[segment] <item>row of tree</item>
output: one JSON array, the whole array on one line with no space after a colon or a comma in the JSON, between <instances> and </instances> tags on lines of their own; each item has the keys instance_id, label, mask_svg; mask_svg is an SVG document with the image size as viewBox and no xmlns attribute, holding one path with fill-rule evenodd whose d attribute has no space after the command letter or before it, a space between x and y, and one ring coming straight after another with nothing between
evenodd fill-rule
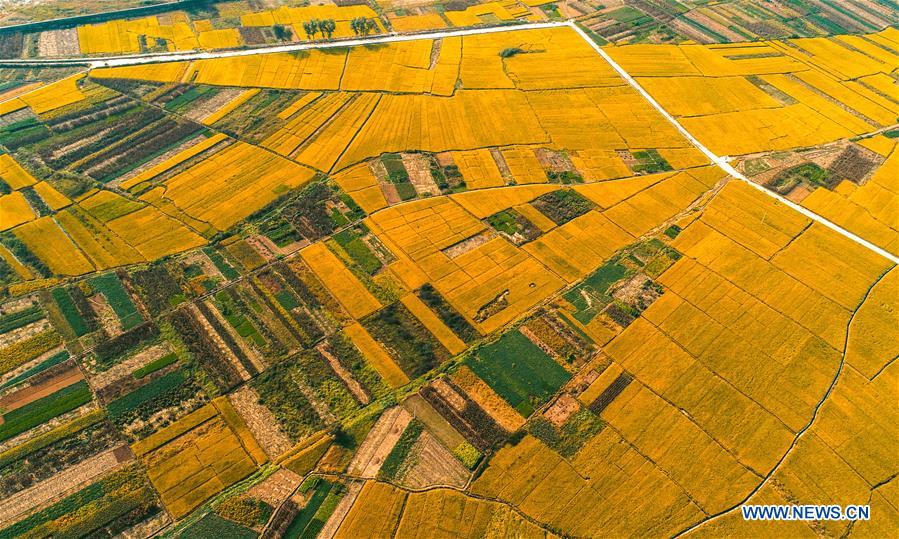
<instances>
[{"instance_id":1,"label":"row of tree","mask_svg":"<svg viewBox=\"0 0 899 539\"><path fill-rule=\"evenodd\" d=\"M303 22L303 27L308 39L314 38L317 33L321 33L322 37L331 38L333 32L336 28L336 22L332 19L326 19L322 20L316 19L311 19L313 20Z\"/></svg>"},{"instance_id":2,"label":"row of tree","mask_svg":"<svg viewBox=\"0 0 899 539\"><path fill-rule=\"evenodd\" d=\"M358 17L351 20L350 25L356 35L368 35L371 31L379 29L376 22L373 18Z\"/></svg>"},{"instance_id":3,"label":"row of tree","mask_svg":"<svg viewBox=\"0 0 899 539\"><path fill-rule=\"evenodd\" d=\"M332 19L313 19L302 23L308 40L314 38L317 34L321 34L321 37L330 39L336 28L336 22ZM367 35L371 32L379 29L377 23L374 18L358 17L350 20L350 26L355 35Z\"/></svg>"},{"instance_id":4,"label":"row of tree","mask_svg":"<svg viewBox=\"0 0 899 539\"><path fill-rule=\"evenodd\" d=\"M303 23L303 29L306 33L306 39L310 39L314 38L316 34L321 34L321 37L331 39L331 36L337 28L337 23L332 19L314 19ZM378 30L378 23L373 19L366 17L357 17L350 21L350 27L357 36L361 35L366 36L371 32Z\"/></svg>"}]
</instances>

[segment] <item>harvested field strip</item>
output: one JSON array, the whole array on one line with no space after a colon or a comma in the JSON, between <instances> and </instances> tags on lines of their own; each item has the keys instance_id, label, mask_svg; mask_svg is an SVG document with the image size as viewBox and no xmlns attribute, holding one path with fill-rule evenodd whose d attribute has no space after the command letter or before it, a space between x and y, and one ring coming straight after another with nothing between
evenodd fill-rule
<instances>
[{"instance_id":1,"label":"harvested field strip","mask_svg":"<svg viewBox=\"0 0 899 539\"><path fill-rule=\"evenodd\" d=\"M346 335L360 351L366 360L391 387L395 388L403 386L409 382L409 378L378 342L373 339L361 324L353 323L342 330Z\"/></svg>"},{"instance_id":2,"label":"harvested field strip","mask_svg":"<svg viewBox=\"0 0 899 539\"><path fill-rule=\"evenodd\" d=\"M223 118L253 97L259 93L259 89L254 88L243 91L236 97L217 110L202 119L202 123L205 125L211 125Z\"/></svg>"},{"instance_id":3,"label":"harvested field strip","mask_svg":"<svg viewBox=\"0 0 899 539\"><path fill-rule=\"evenodd\" d=\"M412 415L402 407L397 406L389 409L382 414L358 449L348 467L348 473L353 476L364 478L375 478L378 474L384 461L412 419Z\"/></svg>"}]
</instances>

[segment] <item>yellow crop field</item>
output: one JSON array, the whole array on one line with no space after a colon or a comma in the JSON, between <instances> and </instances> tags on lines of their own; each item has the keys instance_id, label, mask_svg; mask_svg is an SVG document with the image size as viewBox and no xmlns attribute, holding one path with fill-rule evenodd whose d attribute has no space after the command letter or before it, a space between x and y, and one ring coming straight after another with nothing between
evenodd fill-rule
<instances>
[{"instance_id":1,"label":"yellow crop field","mask_svg":"<svg viewBox=\"0 0 899 539\"><path fill-rule=\"evenodd\" d=\"M454 334L450 328L414 294L407 294L401 298L401 301L406 307L445 348L453 355L459 354L467 348L466 344Z\"/></svg>"},{"instance_id":2,"label":"yellow crop field","mask_svg":"<svg viewBox=\"0 0 899 539\"><path fill-rule=\"evenodd\" d=\"M91 261L97 269L104 269L141 262L148 259L136 250L117 234L111 230L102 222L78 206L76 206L56 214L56 219L68 235L78 246Z\"/></svg>"},{"instance_id":3,"label":"yellow crop field","mask_svg":"<svg viewBox=\"0 0 899 539\"><path fill-rule=\"evenodd\" d=\"M529 203L514 206L513 209L525 217L539 229L543 232L547 232L556 227L556 223L550 219L531 204Z\"/></svg>"},{"instance_id":4,"label":"yellow crop field","mask_svg":"<svg viewBox=\"0 0 899 539\"><path fill-rule=\"evenodd\" d=\"M542 539L548 536L546 532L536 525L524 519L508 506L495 502L475 498L451 489L436 489L425 492L409 493L396 532L396 537L433 537L437 538L474 537L512 537L534 539Z\"/></svg>"},{"instance_id":5,"label":"yellow crop field","mask_svg":"<svg viewBox=\"0 0 899 539\"><path fill-rule=\"evenodd\" d=\"M855 309L876 277L889 267L889 261L844 237L837 235L819 223L815 223L785 248L771 259L773 264L849 310Z\"/></svg>"},{"instance_id":6,"label":"yellow crop field","mask_svg":"<svg viewBox=\"0 0 899 539\"><path fill-rule=\"evenodd\" d=\"M334 166L343 151L355 137L361 127L368 119L372 111L378 104L380 96L372 93L362 93L349 103L320 131L295 154L295 160L302 163L323 171L330 171Z\"/></svg>"},{"instance_id":7,"label":"yellow crop field","mask_svg":"<svg viewBox=\"0 0 899 539\"><path fill-rule=\"evenodd\" d=\"M414 149L437 152L448 150L512 144L533 144L545 142L547 139L524 95L514 91L458 91L451 97L447 98L428 95L390 94L383 95L373 113L336 165L341 168L379 154ZM413 123L421 128L411 131L405 127ZM515 122L507 121L514 116Z\"/></svg>"},{"instance_id":8,"label":"yellow crop field","mask_svg":"<svg viewBox=\"0 0 899 539\"><path fill-rule=\"evenodd\" d=\"M4 231L34 219L37 217L25 197L21 192L16 191L6 195L0 195L0 231Z\"/></svg>"},{"instance_id":9,"label":"yellow crop field","mask_svg":"<svg viewBox=\"0 0 899 539\"><path fill-rule=\"evenodd\" d=\"M502 155L516 184L546 183L548 179L542 166L531 148L523 147L513 147L500 150Z\"/></svg>"},{"instance_id":10,"label":"yellow crop field","mask_svg":"<svg viewBox=\"0 0 899 539\"><path fill-rule=\"evenodd\" d=\"M223 29L204 31L198 33L197 38L200 47L204 49L214 49L235 48L241 46L242 42L238 29L229 28Z\"/></svg>"},{"instance_id":11,"label":"yellow crop field","mask_svg":"<svg viewBox=\"0 0 899 539\"><path fill-rule=\"evenodd\" d=\"M288 122L268 137L262 141L262 145L286 156L293 154L304 142L327 123L329 119L344 107L357 94L339 92L328 94L321 98L314 97L307 102L305 98L301 98L302 108L294 112ZM306 95L321 95L317 91Z\"/></svg>"},{"instance_id":12,"label":"yellow crop field","mask_svg":"<svg viewBox=\"0 0 899 539\"><path fill-rule=\"evenodd\" d=\"M718 178L723 177L724 173L712 168L712 172L717 172L717 177L711 177L693 171L678 173L654 184L602 212L604 216L635 237L639 237L682 211L713 185ZM590 185L583 189L577 189L589 197Z\"/></svg>"},{"instance_id":13,"label":"yellow crop field","mask_svg":"<svg viewBox=\"0 0 899 539\"><path fill-rule=\"evenodd\" d=\"M166 62L168 63L114 67L92 69L90 73L91 78L104 79L111 79L115 78L137 80L145 80L171 83L181 81L190 65L186 62Z\"/></svg>"},{"instance_id":14,"label":"yellow crop field","mask_svg":"<svg viewBox=\"0 0 899 539\"><path fill-rule=\"evenodd\" d=\"M395 528L403 512L403 507L407 496L405 492L388 484L370 481L364 484L350 512L341 524L337 531L336 538L384 537L390 535Z\"/></svg>"},{"instance_id":15,"label":"yellow crop field","mask_svg":"<svg viewBox=\"0 0 899 539\"><path fill-rule=\"evenodd\" d=\"M473 26L489 21L483 17L490 17L505 21L513 20L514 16L509 12L501 2L488 2L481 4L467 7L466 9L459 11L447 11L443 13L453 26Z\"/></svg>"},{"instance_id":16,"label":"yellow crop field","mask_svg":"<svg viewBox=\"0 0 899 539\"><path fill-rule=\"evenodd\" d=\"M885 62L870 57L859 51L852 50L842 46L833 39L827 38L803 38L789 40L789 43L802 50L790 50L790 54L837 76L844 80L857 78L877 73L887 73L893 68ZM811 56L803 55L802 51L809 52Z\"/></svg>"},{"instance_id":17,"label":"yellow crop field","mask_svg":"<svg viewBox=\"0 0 899 539\"><path fill-rule=\"evenodd\" d=\"M552 271L570 283L580 280L598 267L616 251L633 242L634 237L597 211L591 211L552 230L536 240L525 245L524 249Z\"/></svg>"},{"instance_id":18,"label":"yellow crop field","mask_svg":"<svg viewBox=\"0 0 899 539\"><path fill-rule=\"evenodd\" d=\"M257 465L261 465L268 461L268 457L253 436L246 423L242 417L237 412L227 397L222 396L213 399L212 403L218 413L229 427L239 439L241 444L250 457L255 461Z\"/></svg>"},{"instance_id":19,"label":"yellow crop field","mask_svg":"<svg viewBox=\"0 0 899 539\"><path fill-rule=\"evenodd\" d=\"M609 150L598 150L584 149L578 151L576 155L571 156L572 162L583 177L585 181L590 182L630 176L631 172L615 151ZM674 149L675 152L681 149Z\"/></svg>"},{"instance_id":20,"label":"yellow crop field","mask_svg":"<svg viewBox=\"0 0 899 539\"><path fill-rule=\"evenodd\" d=\"M715 204L709 206L703 213L702 220L717 230L765 259L769 259L791 242L810 224L810 220L786 206L760 193L752 187L741 182L730 182L715 196Z\"/></svg>"},{"instance_id":21,"label":"yellow crop field","mask_svg":"<svg viewBox=\"0 0 899 539\"><path fill-rule=\"evenodd\" d=\"M890 125L894 122L896 109L880 105L888 102L873 92L858 84L852 85L835 80L819 72L810 70L797 73L794 75L803 82L812 86L818 90L841 102L846 106L860 113L881 125Z\"/></svg>"},{"instance_id":22,"label":"yellow crop field","mask_svg":"<svg viewBox=\"0 0 899 539\"><path fill-rule=\"evenodd\" d=\"M465 192L451 195L451 199L477 218L482 219L506 209L529 202L542 195L559 189L558 185L546 185L513 186L494 189L482 193Z\"/></svg>"},{"instance_id":23,"label":"yellow crop field","mask_svg":"<svg viewBox=\"0 0 899 539\"><path fill-rule=\"evenodd\" d=\"M219 415L198 411L157 432L152 444L136 445L135 453L141 454L150 480L156 489L169 512L176 518L181 518L212 496L255 471L256 465L241 444L240 438ZM187 423L187 429L178 424L183 421ZM204 408L216 409L211 403Z\"/></svg>"},{"instance_id":24,"label":"yellow crop field","mask_svg":"<svg viewBox=\"0 0 899 539\"><path fill-rule=\"evenodd\" d=\"M277 53L199 60L193 63L190 69L196 73L195 82L199 84L245 87L263 87L314 90L337 90L344 67L346 55L312 50L293 53Z\"/></svg>"},{"instance_id":25,"label":"yellow crop field","mask_svg":"<svg viewBox=\"0 0 899 539\"><path fill-rule=\"evenodd\" d=\"M344 333L352 342L370 365L384 380L387 384L394 388L400 387L410 382L408 377L380 344L372 338L369 334L359 323L355 322L343 328Z\"/></svg>"},{"instance_id":26,"label":"yellow crop field","mask_svg":"<svg viewBox=\"0 0 899 539\"><path fill-rule=\"evenodd\" d=\"M217 144L228 139L227 135L218 133L208 138L200 139L198 143L191 146L160 163L124 181L120 184L120 188L128 190L154 178L196 155L211 148Z\"/></svg>"},{"instance_id":27,"label":"yellow crop field","mask_svg":"<svg viewBox=\"0 0 899 539\"><path fill-rule=\"evenodd\" d=\"M899 221L896 217L899 206L899 194L895 187L895 179L899 173L899 154L893 149L890 156L864 185L858 186L851 182L845 180L833 192L820 187L802 201L802 205L894 254L899 250Z\"/></svg>"},{"instance_id":28,"label":"yellow crop field","mask_svg":"<svg viewBox=\"0 0 899 539\"><path fill-rule=\"evenodd\" d=\"M480 189L488 187L495 187L505 185L505 181L490 150L482 149L458 152L452 152L453 160L465 180L466 186L470 189Z\"/></svg>"},{"instance_id":29,"label":"yellow crop field","mask_svg":"<svg viewBox=\"0 0 899 539\"><path fill-rule=\"evenodd\" d=\"M202 123L206 125L211 125L220 120L244 103L259 93L259 89L250 89L242 92L236 97L217 110L202 119Z\"/></svg>"},{"instance_id":30,"label":"yellow crop field","mask_svg":"<svg viewBox=\"0 0 899 539\"><path fill-rule=\"evenodd\" d=\"M34 186L35 191L47 205L53 211L59 210L71 204L71 201L64 195L58 192L53 186L43 180Z\"/></svg>"},{"instance_id":31,"label":"yellow crop field","mask_svg":"<svg viewBox=\"0 0 899 539\"><path fill-rule=\"evenodd\" d=\"M141 52L141 35L149 46L160 42L169 51L193 50L199 48L197 36L189 24L187 18L182 15L181 17L169 17L170 24L161 24L159 18L152 16L134 19L118 19L96 24L82 25L77 27L80 49L83 54L96 54L109 53L124 54ZM237 29L232 29L235 34Z\"/></svg>"},{"instance_id":32,"label":"yellow crop field","mask_svg":"<svg viewBox=\"0 0 899 539\"><path fill-rule=\"evenodd\" d=\"M341 89L348 91L385 91L403 93L429 93L448 96L454 91L462 53L462 39L450 37L440 41L439 49L433 40L419 40L387 44L378 46L353 48L347 56L346 69L341 82ZM436 56L432 66L432 51Z\"/></svg>"},{"instance_id":33,"label":"yellow crop field","mask_svg":"<svg viewBox=\"0 0 899 539\"><path fill-rule=\"evenodd\" d=\"M373 173L367 163L363 163L345 170L334 176L334 181L368 214L372 213L387 206L387 202Z\"/></svg>"},{"instance_id":34,"label":"yellow crop field","mask_svg":"<svg viewBox=\"0 0 899 539\"><path fill-rule=\"evenodd\" d=\"M56 82L41 87L37 89L22 95L19 99L26 103L36 114L41 114L81 101L86 97L81 91L78 85L78 81L84 78L84 74L76 74Z\"/></svg>"},{"instance_id":35,"label":"yellow crop field","mask_svg":"<svg viewBox=\"0 0 899 539\"><path fill-rule=\"evenodd\" d=\"M562 286L562 281L552 272L524 252L502 238L486 239L473 244L471 248L451 257L442 250L479 235L484 229L484 224L446 197L435 197L382 210L369 217L365 223L401 260L405 258L416 265L450 303L482 332L489 332L509 322ZM499 310L494 304L501 300L503 307Z\"/></svg>"},{"instance_id":36,"label":"yellow crop field","mask_svg":"<svg viewBox=\"0 0 899 539\"><path fill-rule=\"evenodd\" d=\"M35 178L18 164L9 154L5 153L0 154L0 180L7 184L11 189L16 190L33 185L38 181Z\"/></svg>"},{"instance_id":37,"label":"yellow crop field","mask_svg":"<svg viewBox=\"0 0 899 539\"><path fill-rule=\"evenodd\" d=\"M858 141L858 144L879 154L885 157L890 155L896 146L896 142L895 140L882 135L874 135L876 136L863 139Z\"/></svg>"},{"instance_id":38,"label":"yellow crop field","mask_svg":"<svg viewBox=\"0 0 899 539\"><path fill-rule=\"evenodd\" d=\"M0 244L0 256L13 270L21 279L32 279L34 276L29 269L25 266L4 246Z\"/></svg>"},{"instance_id":39,"label":"yellow crop field","mask_svg":"<svg viewBox=\"0 0 899 539\"><path fill-rule=\"evenodd\" d=\"M670 113L677 116L696 116L765 108L779 108L782 104L742 77L666 77L662 78L641 78L637 81Z\"/></svg>"},{"instance_id":40,"label":"yellow crop field","mask_svg":"<svg viewBox=\"0 0 899 539\"><path fill-rule=\"evenodd\" d=\"M80 49L83 54L116 53L135 53L140 52L140 45L137 34L131 33L125 22L115 20L97 24L79 26L77 29Z\"/></svg>"},{"instance_id":41,"label":"yellow crop field","mask_svg":"<svg viewBox=\"0 0 899 539\"><path fill-rule=\"evenodd\" d=\"M304 108L324 94L321 92L312 91L303 93L301 97L300 97L277 115L280 120L287 120L296 113Z\"/></svg>"},{"instance_id":42,"label":"yellow crop field","mask_svg":"<svg viewBox=\"0 0 899 539\"><path fill-rule=\"evenodd\" d=\"M375 311L381 306L377 299L372 295L352 272L322 243L316 243L300 251L300 256L326 287L352 317L357 319L362 318Z\"/></svg>"},{"instance_id":43,"label":"yellow crop field","mask_svg":"<svg viewBox=\"0 0 899 539\"><path fill-rule=\"evenodd\" d=\"M507 403L488 385L478 377L466 366L462 366L459 370L452 374L451 378L454 383L466 392L469 397L488 412L497 423L508 431L513 432L519 429L525 422L521 415Z\"/></svg>"},{"instance_id":44,"label":"yellow crop field","mask_svg":"<svg viewBox=\"0 0 899 539\"><path fill-rule=\"evenodd\" d=\"M682 125L706 144L717 155L736 155L822 144L838 139L851 137L853 133L842 127L803 104L797 104L775 109L763 109L681 119ZM741 137L734 136L733 126L740 126Z\"/></svg>"},{"instance_id":45,"label":"yellow crop field","mask_svg":"<svg viewBox=\"0 0 899 539\"><path fill-rule=\"evenodd\" d=\"M893 293L899 283L899 273L892 269L873 288L867 300L863 303L850 327L846 351L846 361L867 378L871 378L883 368L888 358L895 358L899 353L897 346L899 342L892 336L899 323L899 307L896 294Z\"/></svg>"},{"instance_id":46,"label":"yellow crop field","mask_svg":"<svg viewBox=\"0 0 899 539\"><path fill-rule=\"evenodd\" d=\"M468 319L474 321L477 328L487 334L510 322L561 288L564 284L559 277L537 261L502 238L496 238L459 256L452 260L452 272L433 282L435 288ZM503 299L503 308L496 310L492 308L499 297Z\"/></svg>"},{"instance_id":47,"label":"yellow crop field","mask_svg":"<svg viewBox=\"0 0 899 539\"><path fill-rule=\"evenodd\" d=\"M288 191L307 183L313 176L313 171L286 160L250 144L237 142L167 180L164 196L182 211L195 219L206 222L220 230L225 230Z\"/></svg>"},{"instance_id":48,"label":"yellow crop field","mask_svg":"<svg viewBox=\"0 0 899 539\"><path fill-rule=\"evenodd\" d=\"M82 253L63 232L52 217L46 216L19 226L13 232L53 273L61 275L80 275L95 270L94 266L88 261Z\"/></svg>"},{"instance_id":49,"label":"yellow crop field","mask_svg":"<svg viewBox=\"0 0 899 539\"><path fill-rule=\"evenodd\" d=\"M492 458L488 467L471 487L472 492L479 495L509 500L528 516L574 536L588 537L659 533L672 534L703 514L686 493L645 457L632 448L612 429L602 429L570 463L532 436L525 436L519 443L505 446ZM626 506L633 497L652 498L656 503L644 505L638 514ZM537 488L538 485L552 485L552 488Z\"/></svg>"},{"instance_id":50,"label":"yellow crop field","mask_svg":"<svg viewBox=\"0 0 899 539\"><path fill-rule=\"evenodd\" d=\"M152 205L107 222L107 226L138 251L147 260L154 260L161 257L191 249L205 244L206 240L179 221L167 215Z\"/></svg>"}]
</instances>

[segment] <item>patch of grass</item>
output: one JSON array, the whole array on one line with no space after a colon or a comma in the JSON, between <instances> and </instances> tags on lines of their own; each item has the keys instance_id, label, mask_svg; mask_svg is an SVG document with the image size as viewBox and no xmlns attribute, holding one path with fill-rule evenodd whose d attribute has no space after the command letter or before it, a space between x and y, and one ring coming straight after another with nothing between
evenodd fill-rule
<instances>
[{"instance_id":1,"label":"patch of grass","mask_svg":"<svg viewBox=\"0 0 899 539\"><path fill-rule=\"evenodd\" d=\"M175 352L163 356L132 372L134 378L139 379L164 368L174 363L179 359Z\"/></svg>"},{"instance_id":2,"label":"patch of grass","mask_svg":"<svg viewBox=\"0 0 899 539\"><path fill-rule=\"evenodd\" d=\"M364 241L358 232L351 228L341 231L333 236L334 240L361 269L370 275L375 274L382 266L381 262Z\"/></svg>"},{"instance_id":3,"label":"patch of grass","mask_svg":"<svg viewBox=\"0 0 899 539\"><path fill-rule=\"evenodd\" d=\"M109 413L112 418L120 417L159 397L184 384L187 379L184 369L174 371L158 378L144 385L116 400L111 402L107 407Z\"/></svg>"},{"instance_id":4,"label":"patch of grass","mask_svg":"<svg viewBox=\"0 0 899 539\"><path fill-rule=\"evenodd\" d=\"M133 302L130 296L117 276L112 272L90 279L91 286L97 291L104 295L122 324L122 329L126 331L142 323L143 318Z\"/></svg>"},{"instance_id":5,"label":"patch of grass","mask_svg":"<svg viewBox=\"0 0 899 539\"><path fill-rule=\"evenodd\" d=\"M524 417L528 417L536 407L542 404L572 377L569 373L519 331L514 330L506 333L497 341L480 349L466 361L469 367Z\"/></svg>"}]
</instances>

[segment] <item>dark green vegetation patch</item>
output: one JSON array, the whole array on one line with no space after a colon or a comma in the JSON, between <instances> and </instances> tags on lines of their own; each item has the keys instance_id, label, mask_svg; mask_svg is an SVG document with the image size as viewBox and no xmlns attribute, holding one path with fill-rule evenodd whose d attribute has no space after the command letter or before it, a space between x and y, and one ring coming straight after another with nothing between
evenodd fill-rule
<instances>
[{"instance_id":1,"label":"dark green vegetation patch","mask_svg":"<svg viewBox=\"0 0 899 539\"><path fill-rule=\"evenodd\" d=\"M524 417L530 416L536 407L546 402L571 376L565 369L518 331L509 331L497 341L478 350L477 354L471 356L467 361L470 368Z\"/></svg>"}]
</instances>

